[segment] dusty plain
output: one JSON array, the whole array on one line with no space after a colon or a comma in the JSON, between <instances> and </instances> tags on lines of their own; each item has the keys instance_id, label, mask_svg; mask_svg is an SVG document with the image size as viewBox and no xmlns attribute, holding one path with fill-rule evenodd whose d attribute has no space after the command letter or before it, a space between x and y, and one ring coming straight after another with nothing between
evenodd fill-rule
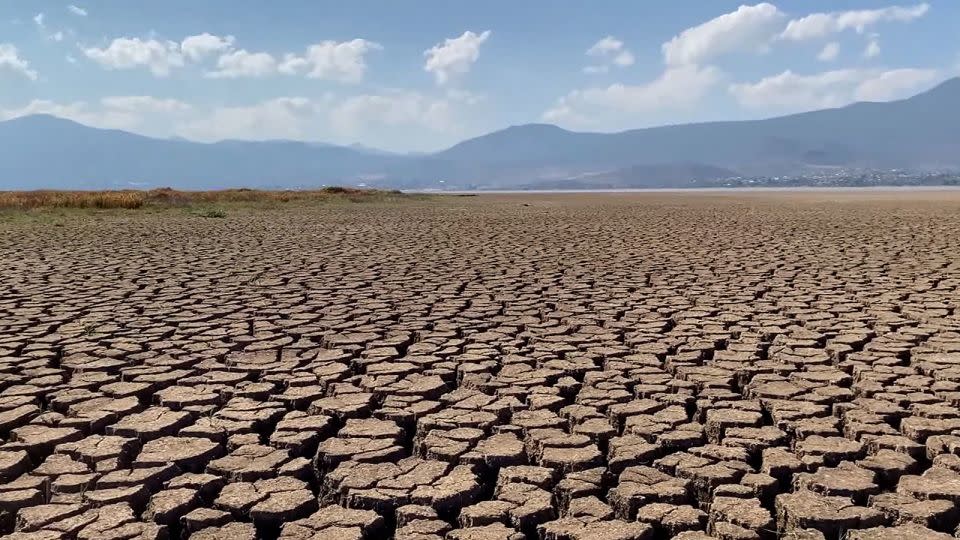
<instances>
[{"instance_id":1,"label":"dusty plain","mask_svg":"<svg viewBox=\"0 0 960 540\"><path fill-rule=\"evenodd\" d=\"M565 540L954 539L960 509L960 191L892 191L480 195L336 205L252 208L206 215L185 212L124 210L41 214L0 219L0 535L13 539L230 539Z\"/></svg>"}]
</instances>

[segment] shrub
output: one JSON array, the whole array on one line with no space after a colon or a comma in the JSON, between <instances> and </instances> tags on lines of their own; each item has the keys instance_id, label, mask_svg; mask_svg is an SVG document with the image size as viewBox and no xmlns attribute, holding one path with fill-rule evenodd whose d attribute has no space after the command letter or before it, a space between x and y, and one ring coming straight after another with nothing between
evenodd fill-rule
<instances>
[{"instance_id":1,"label":"shrub","mask_svg":"<svg viewBox=\"0 0 960 540\"><path fill-rule=\"evenodd\" d=\"M166 187L146 191L128 190L106 191L60 191L48 190L17 192L0 192L0 208L28 209L47 208L59 208L134 209L143 207L198 206L233 203L308 203L332 201L367 202L382 200L384 196L404 196L399 192L350 188L339 186L328 186L314 190L291 190L273 191L244 188L213 191L181 191Z\"/></svg>"},{"instance_id":2,"label":"shrub","mask_svg":"<svg viewBox=\"0 0 960 540\"><path fill-rule=\"evenodd\" d=\"M225 218L227 215L225 211L221 209L217 208L209 208L201 210L196 213L202 217L209 218Z\"/></svg>"},{"instance_id":3,"label":"shrub","mask_svg":"<svg viewBox=\"0 0 960 540\"><path fill-rule=\"evenodd\" d=\"M31 191L27 192L0 192L0 207L7 208L29 209L42 208L86 208L111 209L117 208L132 209L140 208L144 205L146 198L144 192L134 191L105 191L95 192L73 191Z\"/></svg>"}]
</instances>

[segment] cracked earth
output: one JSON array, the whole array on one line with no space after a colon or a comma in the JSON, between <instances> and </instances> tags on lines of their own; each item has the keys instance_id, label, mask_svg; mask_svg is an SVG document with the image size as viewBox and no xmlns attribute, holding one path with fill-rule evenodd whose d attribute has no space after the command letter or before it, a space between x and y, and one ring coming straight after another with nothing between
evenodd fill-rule
<instances>
[{"instance_id":1,"label":"cracked earth","mask_svg":"<svg viewBox=\"0 0 960 540\"><path fill-rule=\"evenodd\" d=\"M673 538L684 540L909 540L954 538L960 518L960 197L953 192L544 195L457 197L396 203L231 213L224 220L171 212L68 217L61 224L13 220L0 225L0 533L11 539L146 539L649 540Z\"/></svg>"}]
</instances>

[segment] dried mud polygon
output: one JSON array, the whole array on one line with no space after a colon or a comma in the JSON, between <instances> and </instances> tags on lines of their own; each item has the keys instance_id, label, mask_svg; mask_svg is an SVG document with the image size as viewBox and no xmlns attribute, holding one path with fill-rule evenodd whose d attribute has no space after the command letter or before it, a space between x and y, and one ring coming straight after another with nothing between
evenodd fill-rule
<instances>
[{"instance_id":1,"label":"dried mud polygon","mask_svg":"<svg viewBox=\"0 0 960 540\"><path fill-rule=\"evenodd\" d=\"M0 533L8 538L222 539L581 540L919 539L953 538L960 518L960 197L952 192L793 193L487 196L385 204L243 211L215 221L173 212L68 216L64 226L15 219L0 226Z\"/></svg>"}]
</instances>

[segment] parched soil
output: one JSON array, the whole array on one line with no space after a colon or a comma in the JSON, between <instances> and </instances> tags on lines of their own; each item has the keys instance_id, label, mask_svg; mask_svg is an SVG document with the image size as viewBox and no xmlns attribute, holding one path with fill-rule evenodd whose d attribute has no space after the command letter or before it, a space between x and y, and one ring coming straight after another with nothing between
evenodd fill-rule
<instances>
[{"instance_id":1,"label":"parched soil","mask_svg":"<svg viewBox=\"0 0 960 540\"><path fill-rule=\"evenodd\" d=\"M57 221L11 220L0 227L0 535L15 539L209 539L586 540L953 539L960 512L960 193L900 191L712 194L494 195L350 206L242 211L217 220L176 212L69 215Z\"/></svg>"}]
</instances>

